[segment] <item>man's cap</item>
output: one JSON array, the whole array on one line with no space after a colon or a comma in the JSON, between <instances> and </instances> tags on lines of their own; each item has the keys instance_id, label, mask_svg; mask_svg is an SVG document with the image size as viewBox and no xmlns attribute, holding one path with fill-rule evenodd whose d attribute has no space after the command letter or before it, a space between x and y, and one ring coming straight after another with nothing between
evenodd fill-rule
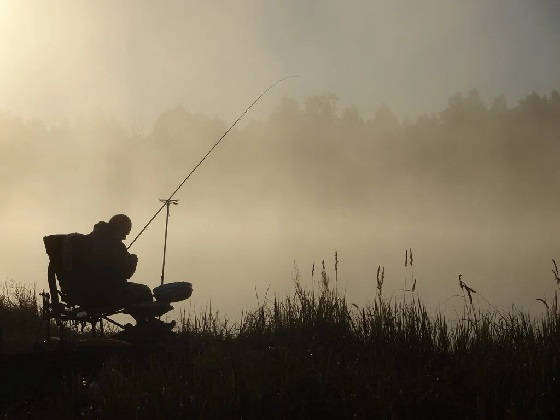
<instances>
[{"instance_id":1,"label":"man's cap","mask_svg":"<svg viewBox=\"0 0 560 420\"><path fill-rule=\"evenodd\" d=\"M116 228L120 231L128 233L130 233L132 226L131 220L127 215L123 214L117 214L112 217L111 218L108 223L111 227Z\"/></svg>"}]
</instances>

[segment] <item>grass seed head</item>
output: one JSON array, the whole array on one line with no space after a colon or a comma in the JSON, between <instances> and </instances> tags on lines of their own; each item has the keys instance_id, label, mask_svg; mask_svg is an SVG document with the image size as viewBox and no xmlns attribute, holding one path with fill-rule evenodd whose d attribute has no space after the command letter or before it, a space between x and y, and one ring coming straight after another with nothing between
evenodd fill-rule
<instances>
[{"instance_id":1,"label":"grass seed head","mask_svg":"<svg viewBox=\"0 0 560 420\"><path fill-rule=\"evenodd\" d=\"M558 269L557 263L556 263L555 259L552 259L552 260L554 267L552 270L553 273L556 281L557 285L560 285L560 275Z\"/></svg>"},{"instance_id":2,"label":"grass seed head","mask_svg":"<svg viewBox=\"0 0 560 420\"><path fill-rule=\"evenodd\" d=\"M383 283L384 279L384 266L382 267L379 265L377 269L377 287L379 296L381 296Z\"/></svg>"},{"instance_id":3,"label":"grass seed head","mask_svg":"<svg viewBox=\"0 0 560 420\"><path fill-rule=\"evenodd\" d=\"M541 298L537 298L536 300L542 302L545 306L548 312L549 309L549 306L545 299Z\"/></svg>"},{"instance_id":4,"label":"grass seed head","mask_svg":"<svg viewBox=\"0 0 560 420\"><path fill-rule=\"evenodd\" d=\"M405 255L404 266L407 267L408 259L408 250L405 249Z\"/></svg>"},{"instance_id":5,"label":"grass seed head","mask_svg":"<svg viewBox=\"0 0 560 420\"><path fill-rule=\"evenodd\" d=\"M327 290L329 285L329 279L326 272L325 262L326 261L322 260L322 270L321 274L322 278L322 283L325 290Z\"/></svg>"},{"instance_id":6,"label":"grass seed head","mask_svg":"<svg viewBox=\"0 0 560 420\"><path fill-rule=\"evenodd\" d=\"M339 260L338 258L338 254L336 250L334 255L335 263L335 271L338 267Z\"/></svg>"}]
</instances>

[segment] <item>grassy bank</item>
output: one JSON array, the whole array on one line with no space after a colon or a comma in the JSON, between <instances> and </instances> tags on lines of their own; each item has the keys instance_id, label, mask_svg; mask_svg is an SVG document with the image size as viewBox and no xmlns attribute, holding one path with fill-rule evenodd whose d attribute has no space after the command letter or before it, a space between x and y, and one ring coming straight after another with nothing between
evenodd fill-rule
<instances>
[{"instance_id":1,"label":"grassy bank","mask_svg":"<svg viewBox=\"0 0 560 420\"><path fill-rule=\"evenodd\" d=\"M21 366L16 379L24 390L27 382L49 384L44 387L36 386L32 393L22 391L3 403L7 417L42 416L56 413L63 417L110 418L118 415L127 418L310 418L314 417L369 418L374 415L384 418L489 418L558 418L560 335L560 316L556 299L538 319L520 312L481 312L470 303L466 290L462 318L452 325L441 315L428 313L424 305L411 293L406 302L385 300L380 292L365 308L353 306L325 284L317 291L302 290L297 281L295 291L291 296L266 300L258 308L246 312L240 322L231 324L211 312L196 315L183 313L178 326L178 337L157 352L134 349L115 354L43 356L16 359ZM5 335L13 334L12 325L22 326L18 334L35 334L40 321L32 291L19 290L20 300L4 296L0 309L0 323Z\"/></svg>"},{"instance_id":2,"label":"grassy bank","mask_svg":"<svg viewBox=\"0 0 560 420\"><path fill-rule=\"evenodd\" d=\"M0 353L11 353L27 351L34 342L41 340L44 326L40 318L39 309L35 289L12 281L7 281L0 285Z\"/></svg>"}]
</instances>

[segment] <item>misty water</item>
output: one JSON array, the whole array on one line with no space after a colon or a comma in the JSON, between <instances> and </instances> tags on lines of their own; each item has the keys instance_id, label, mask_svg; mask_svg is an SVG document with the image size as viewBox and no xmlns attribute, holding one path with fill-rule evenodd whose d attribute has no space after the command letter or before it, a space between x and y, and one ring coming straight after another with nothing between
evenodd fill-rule
<instances>
[{"instance_id":1,"label":"misty water","mask_svg":"<svg viewBox=\"0 0 560 420\"><path fill-rule=\"evenodd\" d=\"M334 95L311 96L303 104L285 98L263 119L248 120L234 131L178 193L179 205L171 209L166 275L166 281L190 281L195 289L190 300L175 307L199 312L209 305L234 319L266 298L291 293L296 270L304 287L319 289L321 265L324 259L331 286L347 294L349 302L363 305L376 297L376 266L385 266L384 296L402 299L406 280L409 288L412 274L417 280L416 293L430 308L452 314L462 306L457 276L478 292L474 304L485 310L492 304L507 310L515 306L536 313L544 309L536 298L552 299L556 287L551 270L551 258L560 257L560 241L556 224L558 173L554 161L558 148L560 101L556 92L546 96L530 95L518 105L508 108L500 98L488 106L473 92L451 97L448 107L438 114L419 118L416 122L402 122L386 107L370 118L362 117L355 108L339 109ZM0 206L0 276L45 289L47 261L41 238L49 233L90 232L95 223L123 211L133 219L132 238L184 176L226 128L226 122L176 108L163 113L146 133L132 133L107 117L55 125L3 115L0 122L2 137L2 202ZM130 250L139 256L139 266L132 280L156 287L160 281L164 220L163 212ZM413 248L414 273L404 266L404 250ZM339 255L338 281L335 285L334 251Z\"/></svg>"}]
</instances>

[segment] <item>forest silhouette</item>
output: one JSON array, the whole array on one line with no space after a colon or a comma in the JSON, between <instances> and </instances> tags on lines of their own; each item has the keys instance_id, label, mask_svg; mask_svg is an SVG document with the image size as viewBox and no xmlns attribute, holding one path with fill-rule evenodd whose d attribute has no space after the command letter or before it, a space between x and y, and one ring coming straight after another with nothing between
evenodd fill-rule
<instances>
[{"instance_id":1,"label":"forest silhouette","mask_svg":"<svg viewBox=\"0 0 560 420\"><path fill-rule=\"evenodd\" d=\"M555 90L548 95L531 94L509 108L503 95L489 105L485 104L475 89L465 94L458 93L450 98L447 108L439 113L420 116L413 122L400 120L388 107L381 107L372 118L365 119L354 106L339 110L334 93L309 97L304 104L285 98L265 120L251 121L233 133L224 152L216 153L211 166L196 183L206 190L205 199L220 197L233 211L238 194L254 198L255 212L263 205L273 206L291 198L316 210L343 206L375 214L400 206L405 213L409 196L398 195L399 190L411 194L416 205L412 217L426 207L441 216L444 208L447 214L460 215L466 202L471 213L498 212L509 221L544 211L559 200L552 192L558 181L559 170L555 160L560 148L560 94ZM225 121L191 113L179 107L162 113L148 133L134 133L106 117L50 126L43 122L18 118L5 113L0 116L1 154L8 158L1 167L0 182L6 194L23 190L31 183L41 183L45 194L54 195L64 191L72 195L86 187L92 193L129 200L146 191L167 191L225 128Z\"/></svg>"}]
</instances>

